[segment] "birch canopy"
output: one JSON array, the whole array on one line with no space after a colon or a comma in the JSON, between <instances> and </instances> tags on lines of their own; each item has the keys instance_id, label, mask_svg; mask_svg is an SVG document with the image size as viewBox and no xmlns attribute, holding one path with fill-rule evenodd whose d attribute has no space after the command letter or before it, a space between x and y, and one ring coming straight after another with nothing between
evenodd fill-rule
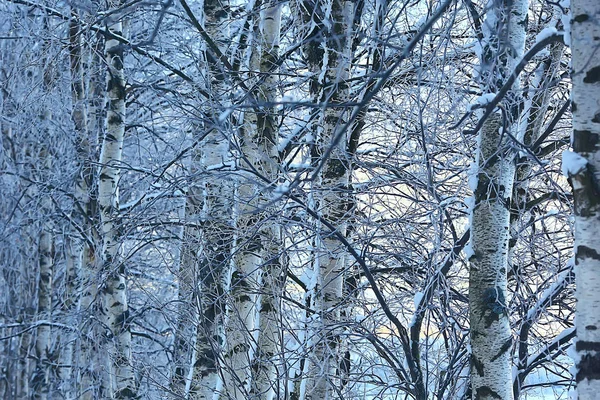
<instances>
[{"instance_id":1,"label":"birch canopy","mask_svg":"<svg viewBox=\"0 0 600 400\"><path fill-rule=\"evenodd\" d=\"M598 6L596 1L496 0L181 0L111 1L6 0L0 3L0 399L380 400L595 399L599 390L598 288L599 110Z\"/></svg>"}]
</instances>

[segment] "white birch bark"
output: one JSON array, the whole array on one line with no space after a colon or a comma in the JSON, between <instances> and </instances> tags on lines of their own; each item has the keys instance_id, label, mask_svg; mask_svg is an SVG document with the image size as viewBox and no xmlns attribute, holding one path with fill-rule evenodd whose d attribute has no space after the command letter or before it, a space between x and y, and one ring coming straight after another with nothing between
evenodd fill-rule
<instances>
[{"instance_id":1,"label":"white birch bark","mask_svg":"<svg viewBox=\"0 0 600 400\"><path fill-rule=\"evenodd\" d=\"M52 224L48 215L47 221L43 223L38 246L39 260L38 303L37 318L41 320L51 320L52 308L52 281L54 261L53 249L54 245L52 237ZM36 361L36 366L32 382L34 398L39 399L48 399L50 366L51 361L50 352L50 341L51 329L49 324L43 324L38 327L35 345ZM48 197L42 200L42 205L47 213L52 207L51 201ZM46 160L46 166L49 167L48 154L43 155ZM49 112L44 118L50 118ZM45 126L50 121L44 121Z\"/></svg>"},{"instance_id":2,"label":"white birch bark","mask_svg":"<svg viewBox=\"0 0 600 400\"><path fill-rule=\"evenodd\" d=\"M207 49L211 55L207 59L212 106L211 120L206 127L208 131L202 145L201 168L209 173L204 189L204 207L206 218L204 222L202 252L198 273L199 294L198 298L199 310L197 340L195 349L197 358L193 365L190 399L198 400L212 399L217 387L222 349L225 344L224 322L225 318L225 308L224 295L228 286L232 252L234 242L233 203L234 186L230 173L233 163L229 147L230 139L225 130L210 124L220 120L218 113L223 109L217 105L228 97L224 69L213 50ZM204 20L206 32L223 54L229 38L229 31L227 21L229 4L222 1L204 0Z\"/></svg>"},{"instance_id":3,"label":"white birch bark","mask_svg":"<svg viewBox=\"0 0 600 400\"><path fill-rule=\"evenodd\" d=\"M119 217L119 184L125 126L125 83L123 67L124 57L123 48L118 41L108 38L105 44L105 55L108 68L107 86L108 104L105 135L101 150L100 163L100 174L98 192L98 202L100 213L103 239L102 258L104 282L101 288L102 305L101 310L103 321L108 332L108 346L109 361L106 367L109 373L111 382L105 388L109 390L105 395L116 398L136 398L136 392L131 355L131 337L124 261L120 258ZM109 32L122 37L122 23L119 21L109 27Z\"/></svg>"},{"instance_id":4,"label":"white birch bark","mask_svg":"<svg viewBox=\"0 0 600 400\"><path fill-rule=\"evenodd\" d=\"M44 214L44 221L41 225L41 230L38 244L39 274L37 285L37 319L50 321L52 317L52 284L54 261L54 243L52 230L53 226L51 213L53 209L51 194L41 192L41 207ZM51 359L50 352L50 342L51 328L49 324L41 324L37 329L35 344L35 364L32 380L33 398L44 400L48 398L49 390L49 379ZM54 137L52 120L53 116L47 104L43 104L38 126L42 131L45 138L50 142ZM41 172L41 179L45 178L50 172L52 165L52 156L49 150L51 143L42 144L39 153L39 161L42 165ZM53 72L53 65L49 62L43 71L43 81L42 86L49 96L52 89ZM45 41L42 48L47 51L50 44ZM48 20L44 19L44 28L49 29Z\"/></svg>"},{"instance_id":5,"label":"white birch bark","mask_svg":"<svg viewBox=\"0 0 600 400\"><path fill-rule=\"evenodd\" d=\"M75 184L75 205L71 217L71 233L66 242L65 298L62 307L65 318L71 318L78 302L79 292L78 284L83 283L80 279L84 257L87 251L88 245L82 235L88 233L86 214L89 200L87 176L90 168L89 161L89 142L87 124L87 111L85 105L85 96L82 53L81 48L81 30L78 15L73 10L69 24L69 49L71 80L71 93L73 105L72 118L77 138L77 156L78 172ZM73 364L75 360L75 344L76 338L71 331L65 333L65 341L60 356L59 363L61 367L59 371L62 393L67 398L73 397L72 391L74 382L73 375Z\"/></svg>"},{"instance_id":6,"label":"white birch bark","mask_svg":"<svg viewBox=\"0 0 600 400\"><path fill-rule=\"evenodd\" d=\"M100 340L100 335L97 316L99 305L96 300L98 296L97 275L101 258L99 254L100 244L102 240L94 227L100 225L98 211L98 196L97 187L92 183L97 179L96 170L92 162L92 154L91 150L105 128L106 123L102 112L105 102L105 75L102 67L103 61L100 39L91 55L90 70L95 70L87 84L89 96L88 121L89 143L83 137L78 149L79 155L79 161L82 165L82 175L76 184L76 200L80 195L83 217L87 223L82 226L83 231L90 242L85 242L82 255L77 309L78 308L80 334L75 356L76 376L76 392L79 397L85 400L93 400L98 397L108 395L99 393L100 386L99 381L104 362L103 357L99 350Z\"/></svg>"},{"instance_id":7,"label":"white birch bark","mask_svg":"<svg viewBox=\"0 0 600 400\"><path fill-rule=\"evenodd\" d=\"M576 359L576 377L578 397L583 400L597 399L600 392L600 305L600 50L600 3L595 0L574 0L571 4L571 8L572 92L573 131L572 142L573 153L567 151L563 156L563 171L567 173L574 193L575 209L575 242L574 247L576 271L576 296L577 300L576 319L577 338L575 343Z\"/></svg>"},{"instance_id":8,"label":"white birch bark","mask_svg":"<svg viewBox=\"0 0 600 400\"><path fill-rule=\"evenodd\" d=\"M341 0L333 0L325 8L330 10L330 15L325 16L331 27L326 34L325 53L323 68L325 72L321 92L321 100L326 104L322 114L322 128L316 146L318 162L325 162L317 183L315 198L317 207L322 217L334 225L344 235L346 231L347 225L348 192L350 169L346 149L348 138L348 132L339 132L346 120L347 113L341 104L348 99L348 82L351 57L350 50L353 3ZM317 312L310 324L312 351L305 392L306 400L329 399L337 396L336 389L339 385L338 365L340 360L339 339L334 326L340 321L341 307L346 256L339 243L333 236L320 232L317 223L317 238L313 271L315 275L311 306ZM330 159L320 160L327 148L338 135L343 135L331 153Z\"/></svg>"},{"instance_id":9,"label":"white birch bark","mask_svg":"<svg viewBox=\"0 0 600 400\"><path fill-rule=\"evenodd\" d=\"M503 101L504 113L494 112L484 124L479 135L479 143L477 151L477 185L474 189L474 204L472 212L471 243L473 254L470 258L469 297L470 315L471 361L471 380L472 398L477 400L496 399L508 400L513 398L510 353L512 338L506 305L509 230L510 226L510 208L515 172L515 160L506 129L514 135L518 128L518 84L515 85ZM488 17L484 23L484 43L482 47L481 78L486 91L495 93L512 73L524 52L528 4L527 0L489 2Z\"/></svg>"},{"instance_id":10,"label":"white birch bark","mask_svg":"<svg viewBox=\"0 0 600 400\"><path fill-rule=\"evenodd\" d=\"M226 363L229 367L225 372L224 386L230 397L237 399L251 398L272 399L274 395L275 356L279 345L279 327L277 318L281 271L278 261L278 228L267 222L269 209L265 209L270 200L270 190L265 188L266 184L255 177L248 177L240 182L237 192L238 215L237 225L240 230L231 282L232 312L228 319ZM281 15L281 5L274 2L268 2L261 14L261 22L255 40L256 46L251 57L251 70L267 73L255 96L256 104L244 114L244 135L241 148L243 155L242 166L249 163L248 167L275 184L277 177L277 132L272 108L264 104L273 102L275 98L274 87L277 82L272 70L278 53ZM256 328L257 303L260 322L255 355L253 332Z\"/></svg>"}]
</instances>

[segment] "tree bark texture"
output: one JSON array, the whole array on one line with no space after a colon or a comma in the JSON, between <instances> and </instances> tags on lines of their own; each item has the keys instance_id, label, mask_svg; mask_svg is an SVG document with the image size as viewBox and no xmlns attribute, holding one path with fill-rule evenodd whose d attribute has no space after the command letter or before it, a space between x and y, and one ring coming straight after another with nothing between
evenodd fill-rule
<instances>
[{"instance_id":1,"label":"tree bark texture","mask_svg":"<svg viewBox=\"0 0 600 400\"><path fill-rule=\"evenodd\" d=\"M278 139L275 117L275 112L269 104L275 100L275 87L278 78L273 74L274 64L278 53L281 16L281 5L271 2L256 4L255 9L263 9L256 21L254 40L255 46L251 56L251 70L266 74L259 84L250 108L244 115L244 134L241 141L242 160L241 167L250 170L247 176L242 176L237 189L238 216L236 221L239 231L231 281L232 306L227 329L227 351L224 359L228 366L225 375L225 387L233 398L240 399L250 397L271 400L275 394L276 381L275 374L275 356L279 348L280 336L278 317L282 270L278 261L280 241L279 229L268 221L272 211L269 205L273 188L277 183L278 167L278 157L276 144ZM255 329L258 329L256 345L252 346ZM266 178L271 183L265 183L262 178Z\"/></svg>"},{"instance_id":2,"label":"tree bark texture","mask_svg":"<svg viewBox=\"0 0 600 400\"><path fill-rule=\"evenodd\" d=\"M323 163L323 167L315 183L315 205L320 215L345 235L347 227L349 196L350 165L347 152L348 132L343 131L348 114L343 103L348 100L348 79L350 74L352 25L354 8L353 3L341 0L331 0L331 4L322 4L325 14L322 28L323 42L323 59L309 53L309 62L316 62L322 67L318 77L314 77L313 81L318 90L318 98L323 107L320 117L321 127L313 134L316 138L313 155L316 163ZM309 325L309 340L311 351L305 395L307 400L330 399L339 396L335 389L339 388L340 378L338 368L340 364L339 330L335 327L340 321L342 307L343 283L346 266L346 254L340 247L339 241L331 235L324 232L317 221L317 233L313 268L312 307L316 312ZM334 146L328 158L324 158L329 146ZM315 66L310 69L317 71Z\"/></svg>"},{"instance_id":3,"label":"tree bark texture","mask_svg":"<svg viewBox=\"0 0 600 400\"><path fill-rule=\"evenodd\" d=\"M600 37L600 2L593 0L574 0L571 4L572 96L573 134L572 138L573 158L581 162L576 166L563 166L563 170L567 169L574 195L575 207L575 242L574 246L576 275L576 296L577 300L576 319L577 338L575 343L576 359L576 377L578 397L583 400L597 399L600 392L600 311L600 229Z\"/></svg>"},{"instance_id":4,"label":"tree bark texture","mask_svg":"<svg viewBox=\"0 0 600 400\"><path fill-rule=\"evenodd\" d=\"M124 47L116 39L107 39L105 45L105 56L108 67L107 86L108 104L105 135L101 150L98 201L100 211L103 240L102 255L102 269L104 282L101 287L101 313L106 331L109 359L107 367L110 382L104 382L107 396L126 399L136 397L136 391L131 354L131 337L128 305L127 300L127 285L125 264L120 254L119 184L125 127L125 82L123 66L124 56ZM122 22L118 21L108 28L113 35L123 36Z\"/></svg>"},{"instance_id":5,"label":"tree bark texture","mask_svg":"<svg viewBox=\"0 0 600 400\"><path fill-rule=\"evenodd\" d=\"M190 399L212 399L218 383L222 354L225 344L225 334L224 330L226 303L224 299L230 275L232 251L234 244L233 197L235 186L230 172L233 166L233 160L230 153L230 138L227 121L221 121L222 100L227 98L225 67L214 50L207 45L206 53L207 71L212 96L210 100L212 107L207 111L209 115L209 123L205 125L206 136L202 142L201 167L207 174L204 189L204 206L206 218L203 225L203 248L198 273L198 284L200 288L196 350ZM206 0L204 4L204 16L205 30L221 53L224 53L229 39L229 31L227 22L229 5L226 1Z\"/></svg>"},{"instance_id":6,"label":"tree bark texture","mask_svg":"<svg viewBox=\"0 0 600 400\"><path fill-rule=\"evenodd\" d=\"M508 317L507 300L507 274L511 200L515 175L515 156L510 143L509 134L517 136L521 100L516 83L502 102L502 112L496 111L485 121L480 132L477 153L477 184L474 190L474 201L472 214L469 289L471 356L471 387L473 400L512 399L512 376L510 364L510 350L512 346L512 336ZM524 51L528 5L528 0L489 2L488 18L484 21L480 76L484 91L495 94L513 72Z\"/></svg>"}]
</instances>

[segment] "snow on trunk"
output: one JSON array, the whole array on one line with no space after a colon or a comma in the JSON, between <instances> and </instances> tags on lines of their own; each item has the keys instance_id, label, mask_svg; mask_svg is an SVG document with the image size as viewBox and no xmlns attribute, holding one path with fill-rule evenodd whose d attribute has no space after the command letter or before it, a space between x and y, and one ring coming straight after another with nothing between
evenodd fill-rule
<instances>
[{"instance_id":1,"label":"snow on trunk","mask_svg":"<svg viewBox=\"0 0 600 400\"><path fill-rule=\"evenodd\" d=\"M127 293L126 271L124 261L120 254L119 184L125 127L125 83L123 67L124 59L124 48L117 40L108 38L105 43L105 57L108 68L107 83L108 106L106 120L106 133L102 145L100 159L100 171L98 193L98 203L100 212L103 244L101 253L103 278L100 294L102 303L100 312L107 331L108 362L106 368L111 382L103 382L106 396L125 399L137 397L131 355L131 337ZM119 21L108 27L109 32L122 37L122 22Z\"/></svg>"},{"instance_id":2,"label":"snow on trunk","mask_svg":"<svg viewBox=\"0 0 600 400\"><path fill-rule=\"evenodd\" d=\"M89 152L88 122L87 110L85 106L85 95L81 45L81 29L78 15L73 10L69 24L69 50L71 81L71 93L73 105L72 117L77 137L77 161L78 171L75 183L75 205L71 217L70 235L66 240L65 298L61 306L65 316L71 316L75 310L78 300L78 284L82 283L81 278L84 255L88 250L88 244L82 235L88 235L89 225L85 213L88 208L89 199L88 188L88 175L91 170ZM64 333L65 339L59 361L61 367L59 371L62 393L67 398L73 397L72 393L74 381L73 376L73 368L75 351L74 346L76 338L71 331Z\"/></svg>"},{"instance_id":3,"label":"snow on trunk","mask_svg":"<svg viewBox=\"0 0 600 400\"><path fill-rule=\"evenodd\" d=\"M477 400L492 399L513 399L510 353L512 338L506 304L509 230L510 224L510 208L515 172L515 162L510 140L505 130L514 135L518 128L518 108L519 102L518 85L516 83L503 101L504 113L494 112L485 122L480 132L477 152L477 184L474 190L475 201L472 212L471 245L473 252L469 259L470 263L469 291L471 355L471 376L472 398ZM488 16L484 24L484 39L480 75L484 89L491 93L496 93L513 71L523 54L524 48L528 4L527 0L490 2Z\"/></svg>"},{"instance_id":4,"label":"snow on trunk","mask_svg":"<svg viewBox=\"0 0 600 400\"><path fill-rule=\"evenodd\" d=\"M526 103L526 112L523 118L527 122L522 130L523 135L519 135L519 139L527 146L531 147L538 139L542 131L553 91L550 85L558 73L565 46L561 43L554 43L551 48L549 54L543 61L537 69L529 91L534 93ZM515 256L514 251L518 240L519 220L530 211L527 206L527 202L531 200L531 196L529 188L530 176L534 167L531 160L527 155L518 159L513 192L511 215L510 221L511 225L511 238L509 242L509 264L515 276L517 288L526 277L522 275L519 266L520 261ZM529 353L529 332L534 322L524 318L519 331L519 339L516 344L518 357L517 362L517 372L514 377L513 388L514 397L518 398L523 384L527 375L527 361Z\"/></svg>"},{"instance_id":5,"label":"snow on trunk","mask_svg":"<svg viewBox=\"0 0 600 400\"><path fill-rule=\"evenodd\" d=\"M207 108L210 118L202 144L200 159L201 167L207 174L204 189L204 207L206 218L203 225L202 253L198 268L198 320L196 348L196 359L193 365L190 399L212 399L217 388L225 339L224 325L225 321L225 306L224 296L228 287L232 252L234 241L233 203L234 187L231 171L233 161L230 152L230 139L226 112L219 114L223 109L222 99L228 99L227 80L222 63L213 48L207 47L208 74L210 78L211 108ZM204 0L204 19L206 32L222 54L225 48L229 40L228 17L229 6L226 1Z\"/></svg>"},{"instance_id":6,"label":"snow on trunk","mask_svg":"<svg viewBox=\"0 0 600 400\"><path fill-rule=\"evenodd\" d=\"M276 379L275 358L280 346L279 311L279 300L282 287L281 277L282 273L279 261L280 232L278 227L267 220L273 211L268 205L272 201L270 191L264 187L269 185L252 175L241 181L238 188L238 221L239 235L235 261L236 268L231 279L231 287L234 302L227 339L232 371L253 397L269 400L275 396ZM266 73L255 95L256 104L244 114L244 135L241 148L243 155L242 167L247 166L269 180L273 186L277 182L278 168L277 135L275 111L269 104L275 101L277 78L272 72L278 54L282 5L270 0L261 13L261 20L255 36L256 47L251 56L251 70ZM254 342L252 334L254 329L258 329L256 349L249 345ZM255 319L258 311L259 320L258 327ZM226 381L226 388L233 386ZM241 398L238 390L235 398Z\"/></svg>"},{"instance_id":7,"label":"snow on trunk","mask_svg":"<svg viewBox=\"0 0 600 400\"><path fill-rule=\"evenodd\" d=\"M325 8L331 13L325 16L323 32L325 38L323 59L312 60L323 64L319 77L320 89L319 101L325 105L321 117L322 130L318 132L315 159L317 163L323 163L323 168L314 185L316 207L322 218L329 222L345 235L347 228L349 197L348 192L350 173L349 159L346 149L348 138L348 132L339 131L344 127L347 116L341 104L348 99L348 82L351 57L351 34L353 15L353 3L342 0L332 0ZM321 224L316 223L317 234L313 270L315 275L311 306L316 312L309 325L310 334L309 339L312 346L305 392L306 400L322 400L337 397L336 388L340 387L340 378L338 369L340 361L339 331L334 327L339 324L342 307L343 284L347 257L338 240L322 228ZM328 159L322 159L331 145L335 145Z\"/></svg>"},{"instance_id":8,"label":"snow on trunk","mask_svg":"<svg viewBox=\"0 0 600 400\"><path fill-rule=\"evenodd\" d=\"M600 53L598 49L600 45L600 3L596 0L572 0L571 8L572 91L573 134L572 146L575 157L563 157L563 161L571 159L571 163L563 165L563 169L568 175L574 193L575 209L575 240L574 247L576 271L576 296L577 300L576 317L577 338L575 343L576 359L575 358L578 399L587 400L596 399L600 390L600 303Z\"/></svg>"}]
</instances>

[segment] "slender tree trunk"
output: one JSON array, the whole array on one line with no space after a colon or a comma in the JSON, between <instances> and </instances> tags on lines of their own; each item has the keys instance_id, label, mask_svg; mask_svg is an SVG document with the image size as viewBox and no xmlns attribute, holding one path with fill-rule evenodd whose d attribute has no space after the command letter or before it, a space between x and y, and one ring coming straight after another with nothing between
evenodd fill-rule
<instances>
[{"instance_id":1,"label":"slender tree trunk","mask_svg":"<svg viewBox=\"0 0 600 400\"><path fill-rule=\"evenodd\" d=\"M31 344L32 336L29 332L25 332L20 338L18 347L19 359L17 373L17 387L15 391L16 398L27 398L30 394L30 370Z\"/></svg>"},{"instance_id":2,"label":"slender tree trunk","mask_svg":"<svg viewBox=\"0 0 600 400\"><path fill-rule=\"evenodd\" d=\"M99 71L93 73L87 85L90 96L88 112L88 121L89 143L82 136L78 151L82 176L78 178L76 189L76 196L82 196L79 203L81 207L79 211L86 222L82 227L86 240L83 249L78 289L78 309L80 334L75 356L76 376L76 389L78 396L85 400L92 400L109 394L99 393L104 354L99 351L100 335L97 315L99 307L97 300L97 274L100 258L98 252L101 242L100 233L95 227L100 225L99 218L98 191L96 169L92 162L94 155L92 150L100 137L104 137L105 123L104 109L105 99L105 77L101 56L102 40L98 40L97 51L93 51L90 63L90 70Z\"/></svg>"},{"instance_id":3,"label":"slender tree trunk","mask_svg":"<svg viewBox=\"0 0 600 400\"><path fill-rule=\"evenodd\" d=\"M191 358L196 336L194 325L198 320L198 306L199 278L198 271L200 265L199 261L202 253L202 235L199 226L205 217L203 212L205 195L203 185L199 183L190 184L186 198L185 217L186 226L184 228L181 255L178 278L178 307L177 324L174 342L174 367L171 379L171 388L177 398L187 395L186 390ZM199 172L198 168L201 164L201 151L195 151L192 156L191 174L195 175Z\"/></svg>"},{"instance_id":4,"label":"slender tree trunk","mask_svg":"<svg viewBox=\"0 0 600 400\"><path fill-rule=\"evenodd\" d=\"M278 228L267 221L270 209L266 208L271 199L270 187L255 176L250 175L238 185L238 212L237 225L240 230L231 283L231 291L233 303L227 331L227 350L224 362L230 367L225 374L224 385L232 398L245 399L249 393L252 398L272 399L275 393L275 356L279 346L278 299L281 286L281 272L278 257L280 240ZM254 37L256 47L251 56L251 69L267 74L255 95L256 104L244 115L244 135L241 148L243 155L242 165L268 179L272 185L277 184L278 156L276 147L277 133L273 108L263 103L272 103L275 98L274 88L277 82L273 70L278 51L281 15L281 5L270 1L261 13L262 27ZM260 304L258 334L256 353L253 349L253 332L256 328L257 303ZM257 4L256 10L264 4Z\"/></svg>"},{"instance_id":5,"label":"slender tree trunk","mask_svg":"<svg viewBox=\"0 0 600 400\"><path fill-rule=\"evenodd\" d=\"M88 221L85 214L89 204L88 183L88 178L90 166L88 121L87 112L85 105L85 95L81 41L82 34L77 13L72 11L69 27L69 51L71 78L71 92L73 105L72 118L77 138L77 160L78 172L75 183L75 200L74 209L71 215L70 235L66 240L66 252L65 295L62 305L63 316L68 320L74 318L73 314L78 303L79 291L78 285L81 284L82 264L89 245L86 241ZM75 380L73 374L73 365L75 361L75 346L76 336L71 332L65 332L65 342L59 358L61 367L59 371L62 393L67 398L71 398Z\"/></svg>"},{"instance_id":6,"label":"slender tree trunk","mask_svg":"<svg viewBox=\"0 0 600 400\"><path fill-rule=\"evenodd\" d=\"M510 208L515 172L514 154L506 131L517 137L520 100L518 92L514 86L503 101L504 115L496 111L485 121L480 133L477 157L477 184L474 190L474 202L472 215L471 242L473 253L470 259L469 296L471 340L471 376L472 398L477 400L492 399L512 399L512 375L510 365L510 353L512 339L506 303L509 229L510 225ZM490 17L485 21L484 42L482 46L481 79L487 92L496 93L513 71L523 54L524 50L528 4L527 0L506 1L490 3Z\"/></svg>"},{"instance_id":7,"label":"slender tree trunk","mask_svg":"<svg viewBox=\"0 0 600 400\"><path fill-rule=\"evenodd\" d=\"M44 222L38 245L39 257L38 303L37 316L38 320L43 320L50 321L52 313L52 280L54 260L54 245L51 232L52 226L51 222ZM49 379L51 358L50 353L50 347L51 343L50 338L51 331L50 324L45 323L38 327L35 345L36 365L32 382L33 394L36 399L47 399L49 390ZM51 199L44 199L42 202L47 213L51 207ZM47 216L47 221L51 218Z\"/></svg>"},{"instance_id":8,"label":"slender tree trunk","mask_svg":"<svg viewBox=\"0 0 600 400\"><path fill-rule=\"evenodd\" d=\"M219 129L228 121L219 122L223 109L218 105L220 100L228 98L227 89L227 78L224 72L224 67L212 49L207 49L208 73L210 80L210 91L213 95L211 113L206 135L202 145L201 168L209 173L204 189L204 205L206 218L203 231L203 252L198 270L199 304L199 317L196 347L196 359L194 363L190 398L196 400L212 399L218 383L221 353L225 342L224 324L225 320L225 308L224 295L228 286L232 252L234 242L233 203L234 185L230 171L234 165L230 152L230 136L225 129ZM204 2L205 30L223 54L229 39L229 33L227 21L229 5L226 1L207 0Z\"/></svg>"},{"instance_id":9,"label":"slender tree trunk","mask_svg":"<svg viewBox=\"0 0 600 400\"><path fill-rule=\"evenodd\" d=\"M315 198L317 208L322 217L334 225L342 234L346 235L350 169L347 151L348 132L342 132L348 113L343 104L348 98L348 82L351 58L351 33L353 17L353 3L341 0L332 0L330 9L331 15L324 15L330 28L323 31L326 38L324 52L323 71L321 85L321 102L325 104L322 116L322 131L317 135L316 160L324 165L315 187L316 193ZM306 400L330 399L338 396L340 355L338 333L334 325L339 324L342 305L343 281L346 265L346 255L333 235L322 232L317 222L317 237L315 261L312 271L315 275L312 300L312 308L318 313L310 324L312 349L309 377L306 387ZM328 159L323 158L329 146L334 146Z\"/></svg>"},{"instance_id":10,"label":"slender tree trunk","mask_svg":"<svg viewBox=\"0 0 600 400\"><path fill-rule=\"evenodd\" d=\"M573 131L572 142L573 153L567 151L563 156L563 169L568 175L574 192L575 210L575 254L577 298L576 320L577 338L575 343L576 357L576 380L579 399L586 400L597 399L600 392L600 305L600 56L600 3L595 0L574 0L571 4L571 16L572 81L573 83L572 94Z\"/></svg>"},{"instance_id":11,"label":"slender tree trunk","mask_svg":"<svg viewBox=\"0 0 600 400\"><path fill-rule=\"evenodd\" d=\"M123 46L116 40L108 38L105 45L105 55L108 68L107 90L108 96L108 107L106 125L106 133L102 146L100 161L100 173L98 199L103 237L102 260L105 279L101 288L102 305L101 314L108 333L108 347L109 361L107 367L112 384L105 383L111 398L136 398L136 391L131 354L131 336L127 296L126 273L124 261L120 258L119 215L119 194L118 187L120 174L125 126L125 84L123 68L124 56ZM109 27L109 32L122 37L122 23L119 21Z\"/></svg>"},{"instance_id":12,"label":"slender tree trunk","mask_svg":"<svg viewBox=\"0 0 600 400\"><path fill-rule=\"evenodd\" d=\"M542 131L544 120L547 113L551 98L554 92L550 86L551 82L555 80L559 71L564 45L556 42L552 47L548 56L541 64L536 71L535 77L531 85L532 97L526 104L529 109L527 115L527 124L524 130L524 138L519 138L526 146L530 147L536 142ZM520 270L519 260L515 258L514 249L519 239L517 235L519 219L531 210L527 210L527 204L531 199L529 188L529 180L533 166L528 156L518 159L513 193L510 223L511 223L511 238L509 242L509 262L516 282L517 288L526 277ZM526 376L526 371L529 355L529 332L533 323L524 317L519 332L519 340L517 344L517 372L514 377L513 388L514 399L518 398Z\"/></svg>"},{"instance_id":13,"label":"slender tree trunk","mask_svg":"<svg viewBox=\"0 0 600 400\"><path fill-rule=\"evenodd\" d=\"M54 261L54 248L52 215L53 205L50 193L39 193L42 197L40 202L44 216L44 221L41 225L41 230L38 244L39 274L37 289L37 320L52 321L52 284ZM51 357L50 353L51 339L51 324L43 323L37 329L35 344L35 364L32 381L33 397L44 400L48 398ZM52 161L52 156L49 150L54 135L52 121L53 115L47 104L43 104L40 117L39 126L48 142L43 144L39 152L39 162L43 165L40 169L40 177L45 178L51 173ZM55 72L50 61L47 61L43 74L43 87L47 95L51 96L53 76ZM44 19L44 29L49 31L48 19ZM42 47L47 54L49 44L45 41Z\"/></svg>"}]
</instances>

